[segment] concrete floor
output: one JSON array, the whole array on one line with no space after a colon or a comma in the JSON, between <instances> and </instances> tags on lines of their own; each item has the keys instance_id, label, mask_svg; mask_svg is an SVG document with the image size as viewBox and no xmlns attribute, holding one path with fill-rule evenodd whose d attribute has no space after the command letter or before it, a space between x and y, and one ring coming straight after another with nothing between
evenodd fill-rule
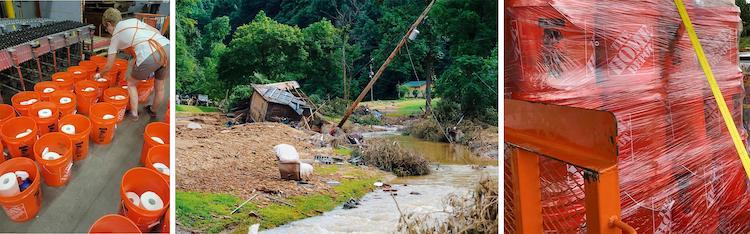
<instances>
[{"instance_id":1,"label":"concrete floor","mask_svg":"<svg viewBox=\"0 0 750 234\"><path fill-rule=\"evenodd\" d=\"M41 208L36 218L24 223L17 223L10 220L4 212L0 216L0 232L73 233L88 232L91 225L103 215L117 213L120 203L120 186L122 177L127 170L140 166L140 155L143 142L143 134L146 124L152 121L145 112L141 111L139 121L126 119L118 125L112 144L106 145L98 145L90 143L89 155L84 160L74 163L72 170L72 178L65 187L49 187L42 182L41 186L43 197ZM165 100L160 108L158 120L162 120L169 94L169 84L168 79L165 83Z\"/></svg>"}]
</instances>

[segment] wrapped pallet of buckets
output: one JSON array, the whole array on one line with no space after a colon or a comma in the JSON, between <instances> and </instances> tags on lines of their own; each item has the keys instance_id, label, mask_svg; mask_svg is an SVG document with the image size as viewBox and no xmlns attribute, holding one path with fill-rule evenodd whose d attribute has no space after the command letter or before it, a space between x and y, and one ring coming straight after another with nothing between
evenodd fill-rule
<instances>
[{"instance_id":1,"label":"wrapped pallet of buckets","mask_svg":"<svg viewBox=\"0 0 750 234\"><path fill-rule=\"evenodd\" d=\"M631 225L640 233L690 233L695 231L725 233L746 233L750 231L750 191L738 156L674 2L651 0L630 1L626 4L613 0L595 1L573 0L507 0L504 10L506 17L506 62L504 82L507 86L504 96L514 99L599 110L612 112L617 120L618 167L623 221ZM731 1L685 1L686 7L739 133L746 139L748 134L741 120L744 94L738 56L738 29L742 28L738 8ZM585 212L582 186L583 174L562 162L542 158L539 165L545 168L540 177L551 184L542 188L542 201L544 232L585 232Z\"/></svg>"}]
</instances>

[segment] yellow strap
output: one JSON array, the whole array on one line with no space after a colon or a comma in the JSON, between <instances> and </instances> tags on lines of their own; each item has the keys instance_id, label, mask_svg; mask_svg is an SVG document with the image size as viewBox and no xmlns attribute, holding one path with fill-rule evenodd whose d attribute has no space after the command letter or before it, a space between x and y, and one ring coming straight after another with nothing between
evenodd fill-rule
<instances>
[{"instance_id":1,"label":"yellow strap","mask_svg":"<svg viewBox=\"0 0 750 234\"><path fill-rule=\"evenodd\" d=\"M698 57L699 62L706 76L711 90L719 108L721 114L728 129L743 166L748 177L750 180L750 159L738 132L726 103L715 79L709 64L706 58L703 50L692 24L682 0L674 0L693 47Z\"/></svg>"}]
</instances>

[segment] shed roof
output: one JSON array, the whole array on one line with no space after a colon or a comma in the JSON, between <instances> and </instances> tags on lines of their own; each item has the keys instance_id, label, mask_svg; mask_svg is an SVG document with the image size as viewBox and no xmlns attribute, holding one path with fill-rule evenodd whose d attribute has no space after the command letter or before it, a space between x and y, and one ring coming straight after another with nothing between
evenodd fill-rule
<instances>
[{"instance_id":1,"label":"shed roof","mask_svg":"<svg viewBox=\"0 0 750 234\"><path fill-rule=\"evenodd\" d=\"M254 90L260 94L265 101L279 104L286 105L292 108L297 114L302 115L305 109L311 109L311 107L304 101L287 90L300 87L296 81L291 81L289 82L284 82L268 84L253 84L252 86Z\"/></svg>"},{"instance_id":2,"label":"shed roof","mask_svg":"<svg viewBox=\"0 0 750 234\"><path fill-rule=\"evenodd\" d=\"M420 87L426 84L426 81L410 81L403 84L405 86L414 88L416 87Z\"/></svg>"}]
</instances>

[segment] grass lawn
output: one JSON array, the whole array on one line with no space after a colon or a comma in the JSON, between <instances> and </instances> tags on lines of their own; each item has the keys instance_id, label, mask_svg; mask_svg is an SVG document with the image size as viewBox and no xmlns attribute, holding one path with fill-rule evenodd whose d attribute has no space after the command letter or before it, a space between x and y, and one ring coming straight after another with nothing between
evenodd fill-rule
<instances>
[{"instance_id":1,"label":"grass lawn","mask_svg":"<svg viewBox=\"0 0 750 234\"><path fill-rule=\"evenodd\" d=\"M359 105L367 105L371 108L380 110L388 116L396 117L407 116L420 113L424 107L425 103L425 99L412 98L414 99L388 100L383 100L367 102L363 102ZM432 98L432 105L434 106L439 102L440 98Z\"/></svg>"},{"instance_id":2,"label":"grass lawn","mask_svg":"<svg viewBox=\"0 0 750 234\"><path fill-rule=\"evenodd\" d=\"M740 38L739 49L742 50L744 48L750 48L750 37L742 37Z\"/></svg>"},{"instance_id":3,"label":"grass lawn","mask_svg":"<svg viewBox=\"0 0 750 234\"><path fill-rule=\"evenodd\" d=\"M220 111L216 108L212 107L198 106L178 105L175 107L176 111L181 112L201 113L212 112L218 112Z\"/></svg>"},{"instance_id":4,"label":"grass lawn","mask_svg":"<svg viewBox=\"0 0 750 234\"><path fill-rule=\"evenodd\" d=\"M314 193L303 196L295 196L287 197L284 201L294 206L276 203L262 207L251 200L236 212L230 215L233 210L248 198L239 198L229 194L220 194L180 191L176 191L177 211L177 220L180 225L193 231L213 233L230 231L234 233L247 233L248 227L256 223L261 223L261 229L274 228L293 221L319 215L333 209L351 198L359 198L363 196L374 188L373 183L385 175L379 171L370 172L351 165L321 165L315 167L315 174L326 176L336 174L347 177L340 180L341 184L334 188L335 194Z\"/></svg>"}]
</instances>

